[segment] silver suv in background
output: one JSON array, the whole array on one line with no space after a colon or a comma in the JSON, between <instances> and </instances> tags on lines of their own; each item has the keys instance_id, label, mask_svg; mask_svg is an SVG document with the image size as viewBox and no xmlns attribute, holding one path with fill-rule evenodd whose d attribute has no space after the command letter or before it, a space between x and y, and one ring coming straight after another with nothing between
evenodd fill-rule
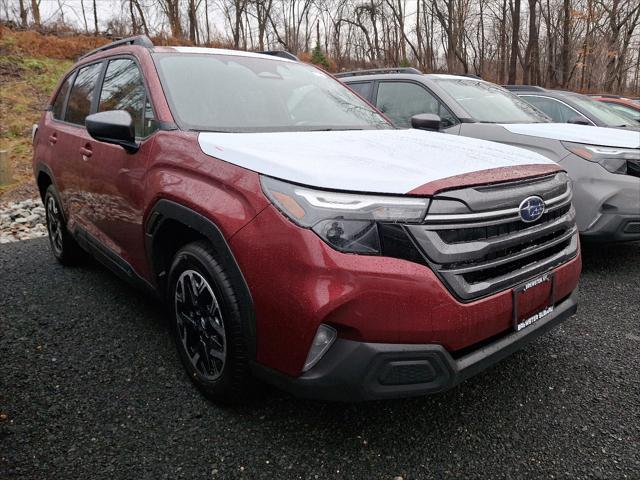
<instances>
[{"instance_id":1,"label":"silver suv in background","mask_svg":"<svg viewBox=\"0 0 640 480\"><path fill-rule=\"evenodd\" d=\"M615 128L620 128L634 130L640 130L640 123L626 113L614 109L605 103L594 100L588 96L573 92L547 89L538 86L522 85L506 85L505 88L549 116L554 122Z\"/></svg>"},{"instance_id":2,"label":"silver suv in background","mask_svg":"<svg viewBox=\"0 0 640 480\"><path fill-rule=\"evenodd\" d=\"M500 86L472 77L437 74L422 74L414 69L386 69L341 73L336 76L377 107L399 128L419 128L494 141L524 148L544 155L560 164L569 173L574 185L574 202L577 212L577 224L584 239L596 241L621 241L640 240L640 134L636 131L552 122L546 115Z\"/></svg>"}]
</instances>

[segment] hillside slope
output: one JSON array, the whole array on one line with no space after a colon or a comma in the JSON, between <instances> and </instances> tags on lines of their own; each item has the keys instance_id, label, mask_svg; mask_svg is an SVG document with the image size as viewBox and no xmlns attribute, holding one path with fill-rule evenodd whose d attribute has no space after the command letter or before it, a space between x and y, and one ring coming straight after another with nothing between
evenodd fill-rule
<instances>
[{"instance_id":1,"label":"hillside slope","mask_svg":"<svg viewBox=\"0 0 640 480\"><path fill-rule=\"evenodd\" d=\"M39 119L42 111L50 95L61 76L71 65L74 59L82 53L106 42L106 39L84 36L60 37L49 35L42 35L36 32L16 32L0 26L0 150L7 150L14 169L14 184L0 187L0 195L31 184L31 128Z\"/></svg>"}]
</instances>

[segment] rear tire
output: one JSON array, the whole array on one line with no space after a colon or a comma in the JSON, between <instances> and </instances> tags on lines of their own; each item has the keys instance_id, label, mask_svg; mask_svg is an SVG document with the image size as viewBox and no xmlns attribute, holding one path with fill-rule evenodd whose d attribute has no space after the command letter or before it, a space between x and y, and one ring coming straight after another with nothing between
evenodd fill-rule
<instances>
[{"instance_id":1,"label":"rear tire","mask_svg":"<svg viewBox=\"0 0 640 480\"><path fill-rule=\"evenodd\" d=\"M191 380L207 397L217 403L230 404L240 403L247 398L253 384L249 370L246 343L243 333L242 320L236 295L228 274L216 258L215 252L207 242L200 241L186 245L176 254L170 270L168 282L168 299L171 327L180 358Z\"/></svg>"},{"instance_id":2,"label":"rear tire","mask_svg":"<svg viewBox=\"0 0 640 480\"><path fill-rule=\"evenodd\" d=\"M52 252L56 259L63 265L67 266L77 264L84 256L84 252L72 236L67 229L66 224L58 196L53 185L49 185L46 191L44 201L46 216L46 221L50 244Z\"/></svg>"}]
</instances>

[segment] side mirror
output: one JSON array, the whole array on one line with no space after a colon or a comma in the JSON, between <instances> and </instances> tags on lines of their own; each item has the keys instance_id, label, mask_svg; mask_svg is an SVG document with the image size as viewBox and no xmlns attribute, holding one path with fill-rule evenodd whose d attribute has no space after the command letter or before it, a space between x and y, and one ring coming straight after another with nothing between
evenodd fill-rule
<instances>
[{"instance_id":1,"label":"side mirror","mask_svg":"<svg viewBox=\"0 0 640 480\"><path fill-rule=\"evenodd\" d=\"M567 123L581 125L590 125L590 124L584 117L576 116L567 120Z\"/></svg>"},{"instance_id":2,"label":"side mirror","mask_svg":"<svg viewBox=\"0 0 640 480\"><path fill-rule=\"evenodd\" d=\"M132 117L126 110L111 110L97 113L87 116L85 120L85 124L89 134L95 139L99 141L122 146L128 153L134 153L139 149L139 145L135 142L135 129Z\"/></svg>"},{"instance_id":3,"label":"side mirror","mask_svg":"<svg viewBox=\"0 0 640 480\"><path fill-rule=\"evenodd\" d=\"M440 130L441 123L441 119L438 115L427 113L423 114L418 114L411 117L411 124L412 128L419 129L436 131Z\"/></svg>"}]
</instances>

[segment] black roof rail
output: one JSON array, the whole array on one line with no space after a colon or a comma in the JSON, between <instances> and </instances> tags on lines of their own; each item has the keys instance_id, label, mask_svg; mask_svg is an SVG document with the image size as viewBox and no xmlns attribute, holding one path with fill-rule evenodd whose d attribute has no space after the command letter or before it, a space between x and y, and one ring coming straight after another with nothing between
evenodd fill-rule
<instances>
[{"instance_id":1,"label":"black roof rail","mask_svg":"<svg viewBox=\"0 0 640 480\"><path fill-rule=\"evenodd\" d=\"M104 51L121 46L126 45L137 45L142 46L146 48L153 48L154 45L150 39L145 35L139 35L121 39L110 43L103 46L90 51L87 53L79 57L78 60L80 60L100 52Z\"/></svg>"},{"instance_id":2,"label":"black roof rail","mask_svg":"<svg viewBox=\"0 0 640 480\"><path fill-rule=\"evenodd\" d=\"M504 88L511 91L533 91L542 92L546 91L546 89L542 87L530 85L503 85Z\"/></svg>"},{"instance_id":3,"label":"black roof rail","mask_svg":"<svg viewBox=\"0 0 640 480\"><path fill-rule=\"evenodd\" d=\"M411 67L398 67L396 68L384 68L370 69L354 71L343 72L333 75L338 78L354 76L381 74L422 74L421 70Z\"/></svg>"},{"instance_id":4,"label":"black roof rail","mask_svg":"<svg viewBox=\"0 0 640 480\"><path fill-rule=\"evenodd\" d=\"M257 53L267 55L274 56L291 60L295 61L299 61L298 57L291 53L287 51L279 51L273 50L275 51L260 51L255 53Z\"/></svg>"}]
</instances>

